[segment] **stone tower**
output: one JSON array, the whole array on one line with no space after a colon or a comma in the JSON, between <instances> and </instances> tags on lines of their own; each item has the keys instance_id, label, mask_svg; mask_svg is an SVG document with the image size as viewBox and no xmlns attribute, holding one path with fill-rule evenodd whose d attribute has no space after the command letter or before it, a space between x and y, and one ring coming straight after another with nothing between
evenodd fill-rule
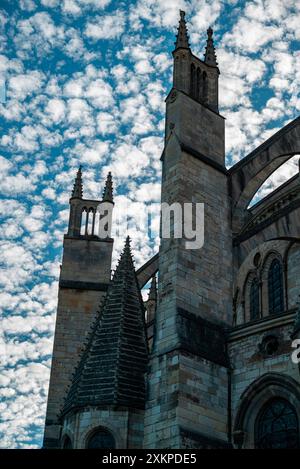
<instances>
[{"instance_id":1,"label":"stone tower","mask_svg":"<svg viewBox=\"0 0 300 469\"><path fill-rule=\"evenodd\" d=\"M58 420L64 401L68 387L83 344L100 303L107 290L111 275L111 261L113 245L113 240L109 237L101 239L97 234L97 227L99 220L98 206L104 203L113 205L111 174L107 179L102 200L89 200L83 198L82 172L80 167L78 171L70 200L70 211L68 233L64 236L63 257L59 281L59 288L57 314L53 353L43 447L48 448L60 448L61 426Z\"/></svg>"},{"instance_id":2,"label":"stone tower","mask_svg":"<svg viewBox=\"0 0 300 469\"><path fill-rule=\"evenodd\" d=\"M204 246L200 249L186 249L185 239L162 239L159 255L159 284L154 343L150 365L148 402L146 410L144 448L227 447L230 439L227 431L228 365L224 328L232 324L232 276L230 212L230 201L227 171L225 167L224 130L224 118L218 113L218 83L219 73L213 41L213 31L209 27L204 61L195 56L190 49L184 11L181 11L177 38L174 52L174 76L173 87L166 100L166 121L165 146L162 157L163 170L162 183L162 201L169 204L178 203L184 208L184 203L204 203L205 213Z\"/></svg>"}]
</instances>

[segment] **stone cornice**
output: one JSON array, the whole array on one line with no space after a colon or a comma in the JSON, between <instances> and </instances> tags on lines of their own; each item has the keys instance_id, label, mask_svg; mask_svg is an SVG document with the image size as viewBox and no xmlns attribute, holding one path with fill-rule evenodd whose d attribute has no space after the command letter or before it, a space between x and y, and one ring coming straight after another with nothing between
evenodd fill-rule
<instances>
[{"instance_id":1,"label":"stone cornice","mask_svg":"<svg viewBox=\"0 0 300 469\"><path fill-rule=\"evenodd\" d=\"M237 341L243 338L279 327L293 325L296 309L292 309L294 310L289 310L279 315L273 316L269 316L256 321L237 326L228 331L228 342L232 342Z\"/></svg>"}]
</instances>

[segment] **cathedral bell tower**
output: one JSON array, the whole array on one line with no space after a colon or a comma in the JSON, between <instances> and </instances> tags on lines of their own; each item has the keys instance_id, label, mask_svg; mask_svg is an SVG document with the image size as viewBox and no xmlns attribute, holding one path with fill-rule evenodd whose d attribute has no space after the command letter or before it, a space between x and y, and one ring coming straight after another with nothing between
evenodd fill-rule
<instances>
[{"instance_id":1,"label":"cathedral bell tower","mask_svg":"<svg viewBox=\"0 0 300 469\"><path fill-rule=\"evenodd\" d=\"M207 32L207 43L203 61L193 54L190 47L184 11L181 11L177 37L173 53L174 61L173 86L166 100L166 119L165 146L162 156L162 203L180 205L184 214L185 204L204 204L204 244L202 248L187 249L185 236L168 238L161 237L159 261L158 295L154 341L150 362L148 393L145 423L144 448L213 448L230 446L228 426L228 362L225 335L226 327L232 324L232 295L230 203L227 171L225 167L225 119L219 114L218 97L218 86L219 72L213 40L213 32L210 27ZM197 222L193 210L193 226Z\"/></svg>"},{"instance_id":2,"label":"cathedral bell tower","mask_svg":"<svg viewBox=\"0 0 300 469\"><path fill-rule=\"evenodd\" d=\"M51 372L49 388L43 448L60 448L61 428L59 417L79 354L84 343L101 301L105 295L111 278L111 263L113 244L110 233L104 238L98 237L99 209L102 204L114 206L111 174L108 175L103 194L102 200L91 200L83 198L82 170L80 166L78 171L70 200L70 211L68 231L64 237L63 256L59 281L58 305Z\"/></svg>"}]
</instances>

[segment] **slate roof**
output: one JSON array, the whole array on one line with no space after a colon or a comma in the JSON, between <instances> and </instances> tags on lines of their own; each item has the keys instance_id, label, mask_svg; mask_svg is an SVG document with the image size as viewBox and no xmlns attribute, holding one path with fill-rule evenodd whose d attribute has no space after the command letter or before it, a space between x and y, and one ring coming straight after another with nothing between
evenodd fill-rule
<instances>
[{"instance_id":1,"label":"slate roof","mask_svg":"<svg viewBox=\"0 0 300 469\"><path fill-rule=\"evenodd\" d=\"M143 408L145 401L145 374L148 361L148 353L145 324L145 311L134 267L130 246L130 241L128 237L124 249L107 292L101 311L92 327L86 346L74 374L72 383L67 396L62 412L62 416L72 409L89 406L117 405L136 408Z\"/></svg>"}]
</instances>

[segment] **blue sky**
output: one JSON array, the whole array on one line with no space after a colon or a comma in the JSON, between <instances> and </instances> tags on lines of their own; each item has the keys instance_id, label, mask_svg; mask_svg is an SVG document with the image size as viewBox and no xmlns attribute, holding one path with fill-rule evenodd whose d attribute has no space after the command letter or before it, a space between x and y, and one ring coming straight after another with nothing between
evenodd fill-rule
<instances>
[{"instance_id":1,"label":"blue sky","mask_svg":"<svg viewBox=\"0 0 300 469\"><path fill-rule=\"evenodd\" d=\"M164 125L164 100L171 86L173 49L180 8L186 11L192 49L196 55L203 56L208 25L213 27L220 71L220 109L226 120L226 146L228 166L236 162L272 134L299 114L300 64L299 42L300 4L295 0L244 1L228 0L140 0L134 1L88 0L2 0L0 14L0 115L1 135L0 165L1 221L0 230L1 268L0 272L2 325L0 333L0 448L39 448L42 438L55 318L57 284L63 236L68 221L68 201L78 165L83 164L85 197L100 198L106 173L111 170L114 178L116 207L122 212L127 207L132 218L145 211L145 205L158 204L160 193L160 155L162 150ZM156 250L157 238L149 240L144 230L132 230L134 253L137 265L142 265ZM295 157L271 177L261 191L260 196L293 175L298 170ZM118 255L124 239L116 239L114 260Z\"/></svg>"}]
</instances>

